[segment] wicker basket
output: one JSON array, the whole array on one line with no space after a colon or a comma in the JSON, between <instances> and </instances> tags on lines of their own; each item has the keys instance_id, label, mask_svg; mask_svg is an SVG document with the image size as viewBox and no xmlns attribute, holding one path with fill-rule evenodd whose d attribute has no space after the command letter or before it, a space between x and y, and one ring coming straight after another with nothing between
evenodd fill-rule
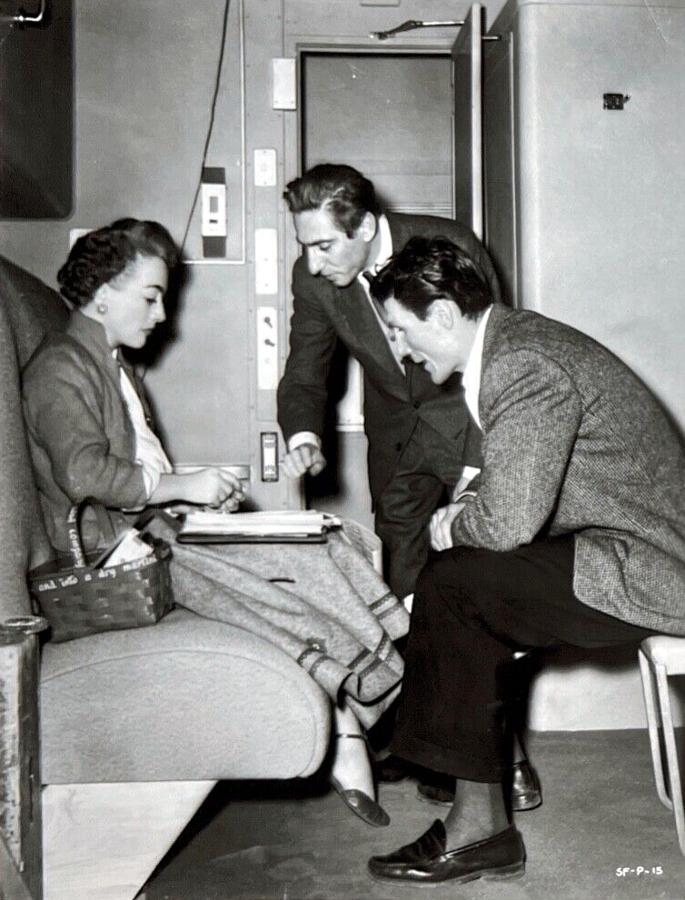
<instances>
[{"instance_id":1,"label":"wicker basket","mask_svg":"<svg viewBox=\"0 0 685 900\"><path fill-rule=\"evenodd\" d=\"M140 559L108 567L92 565L104 557L101 551L85 554L78 527L83 503L71 508L68 519L70 552L29 572L29 588L33 599L51 626L50 639L54 642L68 641L98 632L139 627L156 623L173 607L170 571L171 548L164 540L146 537L153 549L153 553Z\"/></svg>"}]
</instances>

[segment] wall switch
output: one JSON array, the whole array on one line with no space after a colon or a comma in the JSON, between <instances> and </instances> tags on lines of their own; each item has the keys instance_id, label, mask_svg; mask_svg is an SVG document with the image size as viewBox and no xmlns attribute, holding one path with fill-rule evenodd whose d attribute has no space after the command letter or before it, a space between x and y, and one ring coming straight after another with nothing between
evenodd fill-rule
<instances>
[{"instance_id":1,"label":"wall switch","mask_svg":"<svg viewBox=\"0 0 685 900\"><path fill-rule=\"evenodd\" d=\"M257 294L265 294L269 295L278 293L278 237L277 230L272 228L256 228L255 233L255 290Z\"/></svg>"},{"instance_id":2,"label":"wall switch","mask_svg":"<svg viewBox=\"0 0 685 900\"><path fill-rule=\"evenodd\" d=\"M279 480L278 445L278 436L276 432L261 432L261 480L264 482L275 482Z\"/></svg>"},{"instance_id":3,"label":"wall switch","mask_svg":"<svg viewBox=\"0 0 685 900\"><path fill-rule=\"evenodd\" d=\"M272 58L272 105L273 109L293 110L297 109L297 93L296 62L295 58Z\"/></svg>"},{"instance_id":4,"label":"wall switch","mask_svg":"<svg viewBox=\"0 0 685 900\"><path fill-rule=\"evenodd\" d=\"M227 212L225 174L225 169L221 167L204 167L202 171L201 192L201 229L203 256L209 258L221 258L226 254Z\"/></svg>"},{"instance_id":5,"label":"wall switch","mask_svg":"<svg viewBox=\"0 0 685 900\"><path fill-rule=\"evenodd\" d=\"M226 184L213 184L201 183L201 207L202 211L201 222L201 233L203 237L225 237L227 233L226 208Z\"/></svg>"},{"instance_id":6,"label":"wall switch","mask_svg":"<svg viewBox=\"0 0 685 900\"><path fill-rule=\"evenodd\" d=\"M255 186L260 186L267 187L276 186L277 181L276 162L277 164L276 150L271 148L254 149L254 180Z\"/></svg>"},{"instance_id":7,"label":"wall switch","mask_svg":"<svg viewBox=\"0 0 685 900\"><path fill-rule=\"evenodd\" d=\"M276 390L279 381L278 362L278 327L277 311L275 307L265 306L260 306L257 311L257 339L258 343L257 364L258 390Z\"/></svg>"}]
</instances>

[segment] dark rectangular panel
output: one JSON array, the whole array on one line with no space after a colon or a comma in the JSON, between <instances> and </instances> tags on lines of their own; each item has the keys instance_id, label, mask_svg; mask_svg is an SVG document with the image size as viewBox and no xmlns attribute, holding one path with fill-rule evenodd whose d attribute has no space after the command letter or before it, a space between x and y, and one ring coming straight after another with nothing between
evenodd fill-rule
<instances>
[{"instance_id":1,"label":"dark rectangular panel","mask_svg":"<svg viewBox=\"0 0 685 900\"><path fill-rule=\"evenodd\" d=\"M9 19L21 11L32 17L39 5L6 1L1 4L0 41L0 217L5 218L67 218L72 208L73 158L73 0L48 0L42 22L22 24Z\"/></svg>"}]
</instances>

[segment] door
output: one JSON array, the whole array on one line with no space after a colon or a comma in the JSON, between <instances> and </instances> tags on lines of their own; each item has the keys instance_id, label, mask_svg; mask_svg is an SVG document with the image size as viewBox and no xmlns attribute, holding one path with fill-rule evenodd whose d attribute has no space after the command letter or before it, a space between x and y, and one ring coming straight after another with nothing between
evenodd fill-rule
<instances>
[{"instance_id":1,"label":"door","mask_svg":"<svg viewBox=\"0 0 685 900\"><path fill-rule=\"evenodd\" d=\"M454 110L454 142L455 216L457 220L470 226L478 238L482 240L484 235L483 204L482 88L482 43L484 12L481 3L475 3L471 7L452 50L455 101Z\"/></svg>"},{"instance_id":2,"label":"door","mask_svg":"<svg viewBox=\"0 0 685 900\"><path fill-rule=\"evenodd\" d=\"M451 61L445 49L438 52L345 52L332 49L301 51L300 62L302 108L300 141L302 170L324 161L345 162L357 168L373 181L385 207L394 212L453 217L453 167ZM367 479L367 445L363 427L363 386L360 365L339 356L331 375L329 399L339 400L323 447L329 464L323 475L309 483L309 505L341 513L371 527L373 523Z\"/></svg>"}]
</instances>

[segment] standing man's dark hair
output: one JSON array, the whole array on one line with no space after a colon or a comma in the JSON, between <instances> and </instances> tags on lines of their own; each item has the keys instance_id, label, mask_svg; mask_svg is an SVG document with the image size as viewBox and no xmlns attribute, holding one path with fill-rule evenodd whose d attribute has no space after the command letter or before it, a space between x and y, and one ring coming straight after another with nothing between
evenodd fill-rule
<instances>
[{"instance_id":1,"label":"standing man's dark hair","mask_svg":"<svg viewBox=\"0 0 685 900\"><path fill-rule=\"evenodd\" d=\"M378 216L381 211L372 182L354 168L348 165L327 163L315 166L300 177L289 182L283 195L292 214L319 209L325 206L332 216L338 227L350 238L358 229L366 212Z\"/></svg>"}]
</instances>

